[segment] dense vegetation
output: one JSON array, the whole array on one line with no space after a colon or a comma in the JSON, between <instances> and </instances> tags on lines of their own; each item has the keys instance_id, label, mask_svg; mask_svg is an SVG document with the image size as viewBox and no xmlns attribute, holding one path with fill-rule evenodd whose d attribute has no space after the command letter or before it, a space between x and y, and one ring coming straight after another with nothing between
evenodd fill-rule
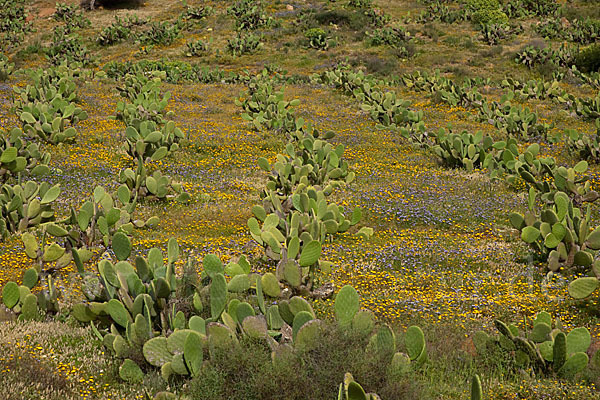
<instances>
[{"instance_id":1,"label":"dense vegetation","mask_svg":"<svg viewBox=\"0 0 600 400\"><path fill-rule=\"evenodd\" d=\"M596 1L431 0L239 1L149 2L6 0L0 9L0 347L1 399L214 399L600 399L599 303L600 297L600 4Z\"/></svg>"}]
</instances>

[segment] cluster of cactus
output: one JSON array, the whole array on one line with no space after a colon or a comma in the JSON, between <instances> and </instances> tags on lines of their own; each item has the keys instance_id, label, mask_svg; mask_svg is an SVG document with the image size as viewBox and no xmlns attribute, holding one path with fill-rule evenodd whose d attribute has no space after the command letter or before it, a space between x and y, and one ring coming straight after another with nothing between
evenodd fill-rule
<instances>
[{"instance_id":1,"label":"cluster of cactus","mask_svg":"<svg viewBox=\"0 0 600 400\"><path fill-rule=\"evenodd\" d=\"M81 36L71 33L68 28L64 28L63 26L58 26L54 28L52 40L49 47L45 51L47 59L54 65L59 65L65 63L80 63L86 66L92 65L95 61L89 50L85 45Z\"/></svg>"},{"instance_id":2,"label":"cluster of cactus","mask_svg":"<svg viewBox=\"0 0 600 400\"><path fill-rule=\"evenodd\" d=\"M162 200L173 198L177 201L183 203L188 202L190 198L189 194L184 191L181 184L173 182L171 178L162 174L160 171L155 171L152 175L148 175L143 162L138 159L138 165L136 169L127 168L122 170L119 174L118 181L123 184L140 199L144 198Z\"/></svg>"},{"instance_id":3,"label":"cluster of cactus","mask_svg":"<svg viewBox=\"0 0 600 400\"><path fill-rule=\"evenodd\" d=\"M363 71L352 71L347 65L343 65L333 70L327 70L319 75L312 75L311 80L316 83L320 83L331 86L342 91L347 95L354 96L355 92L358 94L363 91L365 87L385 86L387 82L383 80L379 80L370 75L365 75Z\"/></svg>"},{"instance_id":4,"label":"cluster of cactus","mask_svg":"<svg viewBox=\"0 0 600 400\"><path fill-rule=\"evenodd\" d=\"M372 46L380 46L385 45L395 49L405 48L407 44L412 40L411 34L402 26L396 25L379 28L372 32L367 32L366 34L369 39L369 44Z\"/></svg>"},{"instance_id":5,"label":"cluster of cactus","mask_svg":"<svg viewBox=\"0 0 600 400\"><path fill-rule=\"evenodd\" d=\"M570 70L570 72L573 76L577 78L583 83L595 89L600 89L600 72L589 71L586 73L579 71L577 67L573 65Z\"/></svg>"},{"instance_id":6,"label":"cluster of cactus","mask_svg":"<svg viewBox=\"0 0 600 400\"><path fill-rule=\"evenodd\" d=\"M64 65L47 71L37 70L32 75L33 85L28 85L24 88L12 87L16 96L13 105L23 125L23 132L29 137L39 139L45 142L56 144L75 139L77 132L73 125L82 120L88 119L87 113L76 104L77 98L75 91L76 86L73 79L76 72L68 72Z\"/></svg>"},{"instance_id":7,"label":"cluster of cactus","mask_svg":"<svg viewBox=\"0 0 600 400\"><path fill-rule=\"evenodd\" d=\"M340 383L337 400L380 400L381 398L375 393L366 393L360 384L355 381L351 373L347 372L342 383Z\"/></svg>"},{"instance_id":8,"label":"cluster of cactus","mask_svg":"<svg viewBox=\"0 0 600 400\"><path fill-rule=\"evenodd\" d=\"M233 16L235 20L235 29L239 31L246 30L253 30L264 27L268 27L274 23L273 18L267 16L264 11L262 3L250 0L239 0L227 9L227 14Z\"/></svg>"},{"instance_id":9,"label":"cluster of cactus","mask_svg":"<svg viewBox=\"0 0 600 400\"><path fill-rule=\"evenodd\" d=\"M10 63L8 57L5 55L0 53L0 82L4 82L5 81L11 76L14 71L14 67L15 67L14 63Z\"/></svg>"},{"instance_id":10,"label":"cluster of cactus","mask_svg":"<svg viewBox=\"0 0 600 400\"><path fill-rule=\"evenodd\" d=\"M379 128L390 128L400 129L403 136L409 136L418 126L423 124L423 111L414 111L409 109L410 103L409 101L398 98L395 92L392 91L384 92L367 88L366 90L357 95L357 99L362 102L361 109L369 113L370 117L377 122Z\"/></svg>"},{"instance_id":11,"label":"cluster of cactus","mask_svg":"<svg viewBox=\"0 0 600 400\"><path fill-rule=\"evenodd\" d=\"M433 1L429 1L426 9L419 14L416 18L416 22L421 23L425 23L434 21L438 21L450 24L467 20L468 17L465 8L451 8L448 3L442 0L435 0Z\"/></svg>"},{"instance_id":12,"label":"cluster of cactus","mask_svg":"<svg viewBox=\"0 0 600 400\"><path fill-rule=\"evenodd\" d=\"M187 24L185 20L181 19L173 21L152 22L146 25L143 30L142 30L135 35L136 42L142 45L151 46L157 45L166 46L173 44L176 39L180 37L181 33L185 28Z\"/></svg>"},{"instance_id":13,"label":"cluster of cactus","mask_svg":"<svg viewBox=\"0 0 600 400\"><path fill-rule=\"evenodd\" d=\"M242 34L238 33L237 35L227 40L226 51L235 57L246 54L251 54L255 52L262 47L262 42L261 44L262 36L261 35L253 34L252 33Z\"/></svg>"},{"instance_id":14,"label":"cluster of cactus","mask_svg":"<svg viewBox=\"0 0 600 400\"><path fill-rule=\"evenodd\" d=\"M41 245L33 234L26 232L21 235L26 255L33 260L40 270L49 271L54 271L64 267L74 261L79 271L83 273L83 264L91 259L97 246L109 247L117 234L127 235L132 233L134 227L152 226L157 224L156 217L152 217L149 221L133 221L131 215L135 209L136 198L131 199L131 194L126 187L121 187L113 194L108 193L102 186L97 186L89 200L85 201L78 210L71 208L70 215L62 220L41 225L42 236Z\"/></svg>"},{"instance_id":15,"label":"cluster of cactus","mask_svg":"<svg viewBox=\"0 0 600 400\"><path fill-rule=\"evenodd\" d=\"M535 213L534 207L537 191L531 187L529 191L529 212L524 215L517 213L510 214L509 219L512 226L520 231L522 240L530 246L542 261L547 261L549 271L556 271L576 267L580 269L590 270L594 263L594 258L600 247L600 227L590 232L590 209L589 204L586 212L577 206L572 198L562 191L556 191L542 194L541 197L547 202L539 213ZM596 192L590 191L586 194L597 197Z\"/></svg>"},{"instance_id":16,"label":"cluster of cactus","mask_svg":"<svg viewBox=\"0 0 600 400\"><path fill-rule=\"evenodd\" d=\"M391 21L391 16L383 10L379 8L369 8L363 12L368 19L371 26L378 28L385 26Z\"/></svg>"},{"instance_id":17,"label":"cluster of cactus","mask_svg":"<svg viewBox=\"0 0 600 400\"><path fill-rule=\"evenodd\" d=\"M156 248L150 249L147 258L137 256L134 268L127 260L131 253L130 243L113 244L115 255L119 261L115 264L106 259L98 262L98 275L85 274L82 290L90 302L77 304L71 314L84 323L98 320L98 327L92 322L93 329L107 348L125 360L118 372L123 380L136 382L143 379L141 368L134 360L143 360L151 366L160 368L162 377L167 381L174 375L195 377L201 371L206 353L212 358L217 351L230 351L238 345L240 337L248 337L266 342L272 351L272 362L277 363L281 357L292 352L306 352L318 346L324 323L317 319L310 303L298 296L286 298L274 273L252 274L250 265L244 256L224 266L216 255L205 255L199 287L189 287L175 275L174 264L179 257L179 247L174 239L170 239L168 244L167 265L163 264L163 254ZM360 310L359 296L354 288L347 285L338 292L334 304L336 321L340 329L352 331L366 338L370 336L368 348L389 365L390 372L399 376L427 361L427 354L423 332L416 325L407 330L404 343L408 354L397 352L394 332L386 325L375 331L375 322L372 312ZM172 306L176 291L182 291L191 297L192 305L187 315ZM207 319L199 316L203 312L210 315ZM189 271L196 269L188 262ZM244 294L248 301L239 300ZM228 283L225 274L231 277Z\"/></svg>"},{"instance_id":18,"label":"cluster of cactus","mask_svg":"<svg viewBox=\"0 0 600 400\"><path fill-rule=\"evenodd\" d=\"M65 3L56 3L56 8L54 13L52 16L54 20L65 23L67 28L71 30L82 28L88 28L91 24L90 20L85 17L83 12L78 9L75 5L69 5Z\"/></svg>"},{"instance_id":19,"label":"cluster of cactus","mask_svg":"<svg viewBox=\"0 0 600 400\"><path fill-rule=\"evenodd\" d=\"M186 9L183 13L183 18L190 20L201 20L211 15L215 12L213 8L209 6L205 6L195 7L188 5Z\"/></svg>"},{"instance_id":20,"label":"cluster of cactus","mask_svg":"<svg viewBox=\"0 0 600 400\"><path fill-rule=\"evenodd\" d=\"M555 19L549 19L539 24L535 28L536 31L545 38L554 39L558 38L585 45L596 42L600 39L600 21L587 18L585 20L575 19L569 22L567 27L562 22Z\"/></svg>"},{"instance_id":21,"label":"cluster of cactus","mask_svg":"<svg viewBox=\"0 0 600 400\"><path fill-rule=\"evenodd\" d=\"M218 67L212 68L196 64L192 64L180 61L170 61L164 60L143 60L135 62L130 61L122 62L113 61L106 63L102 70L106 73L108 77L119 79L128 74L161 74L166 82L173 83L187 82L204 83L246 83L250 78L249 74L232 71L225 72Z\"/></svg>"},{"instance_id":22,"label":"cluster of cactus","mask_svg":"<svg viewBox=\"0 0 600 400\"><path fill-rule=\"evenodd\" d=\"M10 281L5 284L1 292L2 302L7 309L11 311L12 314L17 316L17 321L23 321L40 320L48 313L58 313L60 310L58 299L60 292L56 287L51 276L48 276L46 280L46 288L34 294L30 291L37 285L40 280L39 272L35 268L31 268L25 271L22 280L23 284L19 286L16 282Z\"/></svg>"},{"instance_id":23,"label":"cluster of cactus","mask_svg":"<svg viewBox=\"0 0 600 400\"><path fill-rule=\"evenodd\" d=\"M418 91L430 92L438 97L438 99L454 107L458 106L479 108L486 101L478 90L479 86L489 85L490 79L474 78L468 78L463 81L462 84L458 84L451 80L440 75L440 71L436 69L432 75L426 72L416 71L415 73L403 75L402 80L403 84L408 88Z\"/></svg>"},{"instance_id":24,"label":"cluster of cactus","mask_svg":"<svg viewBox=\"0 0 600 400\"><path fill-rule=\"evenodd\" d=\"M568 47L563 44L559 49L554 50L550 47L540 49L533 46L527 46L516 54L515 61L516 63L526 65L529 69L541 64L552 63L558 66L569 67L572 63L572 61L577 51L576 49Z\"/></svg>"},{"instance_id":25,"label":"cluster of cactus","mask_svg":"<svg viewBox=\"0 0 600 400\"><path fill-rule=\"evenodd\" d=\"M577 98L569 94L567 102L571 104L571 108L580 116L586 119L596 119L600 118L600 93L597 93L595 97L585 98Z\"/></svg>"},{"instance_id":26,"label":"cluster of cactus","mask_svg":"<svg viewBox=\"0 0 600 400\"><path fill-rule=\"evenodd\" d=\"M579 159L588 161L588 162L597 164L600 163L600 118L595 120L596 130L596 134L587 134L579 132L575 130L566 130L565 133L567 145L570 151L577 155Z\"/></svg>"},{"instance_id":27,"label":"cluster of cactus","mask_svg":"<svg viewBox=\"0 0 600 400\"><path fill-rule=\"evenodd\" d=\"M172 93L161 94L160 85L161 79L158 77L149 78L141 74L133 75L129 74L124 77L123 86L117 88L120 94L125 100L117 102L116 114L115 118L122 121L128 126L136 126L143 121L152 121L161 125L167 119L171 117L172 113L165 110L169 99Z\"/></svg>"},{"instance_id":28,"label":"cluster of cactus","mask_svg":"<svg viewBox=\"0 0 600 400\"><path fill-rule=\"evenodd\" d=\"M4 136L0 141L0 182L6 182L9 178L17 176L22 172L37 176L46 175L50 172L48 165L51 156L50 153L42 151L37 143L27 143L23 138L23 131L18 128L14 128Z\"/></svg>"},{"instance_id":29,"label":"cluster of cactus","mask_svg":"<svg viewBox=\"0 0 600 400\"><path fill-rule=\"evenodd\" d=\"M442 127L437 134L433 136L434 143L431 149L446 165L452 168L461 167L470 172L475 168L482 166L488 155L491 151L494 144L493 140L489 135L484 137L483 133L479 131L474 135L464 131L459 134L451 131L447 132Z\"/></svg>"},{"instance_id":30,"label":"cluster of cactus","mask_svg":"<svg viewBox=\"0 0 600 400\"><path fill-rule=\"evenodd\" d=\"M308 47L313 48L319 50L327 50L330 46L331 37L329 35L326 31L320 28L311 28L305 32L305 36L308 41Z\"/></svg>"},{"instance_id":31,"label":"cluster of cactus","mask_svg":"<svg viewBox=\"0 0 600 400\"><path fill-rule=\"evenodd\" d=\"M177 127L173 121L168 121L161 127L151 120L144 120L135 125L128 125L125 131L125 142L123 146L127 154L134 160L140 159L144 162L148 160L156 161L162 159L172 152L179 150L179 144L185 142L185 136L181 130Z\"/></svg>"},{"instance_id":32,"label":"cluster of cactus","mask_svg":"<svg viewBox=\"0 0 600 400\"><path fill-rule=\"evenodd\" d=\"M546 139L548 132L554 125L541 122L539 122L537 113L526 107L514 105L510 102L514 96L511 91L502 96L501 102L484 102L478 110L478 118L482 121L487 121L493 125L502 132L506 134L510 137L515 137L522 138L526 140L535 139Z\"/></svg>"},{"instance_id":33,"label":"cluster of cactus","mask_svg":"<svg viewBox=\"0 0 600 400\"><path fill-rule=\"evenodd\" d=\"M558 319L554 321L549 313L542 311L537 314L533 322L531 330L527 332L522 332L513 324L506 324L499 320L495 320L495 325L500 334L498 338L481 331L476 332L473 338L478 353L485 354L494 348L511 353L516 367L523 368L530 368L541 375L556 375L562 378L572 378L586 369L589 362L587 352L591 343L591 336L588 330L583 327L574 328L567 335L563 330L562 322ZM593 358L597 360L600 354L596 353Z\"/></svg>"},{"instance_id":34,"label":"cluster of cactus","mask_svg":"<svg viewBox=\"0 0 600 400\"><path fill-rule=\"evenodd\" d=\"M286 154L279 154L276 162L272 165L264 158L259 159L260 167L271 174L265 190L261 194L262 204L252 208L254 216L248 222L252 237L266 249L266 254L269 258L280 261L277 270L279 277L285 278L292 288L299 291L312 290L317 268L327 269L329 265L319 260L321 246L329 235L347 231L352 226L359 222L362 212L356 208L348 220L338 205L328 202L327 198L336 187L350 183L354 178L354 173L349 171L347 162L342 159L344 148L341 144L335 148L320 137L316 129L308 132L299 131L291 135L291 140L286 147ZM363 228L360 232L369 237L371 231L367 228ZM322 138L331 138L334 133L325 133Z\"/></svg>"},{"instance_id":35,"label":"cluster of cactus","mask_svg":"<svg viewBox=\"0 0 600 400\"><path fill-rule=\"evenodd\" d=\"M5 0L0 9L0 43L5 50L10 50L15 48L23 41L24 35L32 31L32 21L29 21L29 13L25 3L19 0Z\"/></svg>"},{"instance_id":36,"label":"cluster of cactus","mask_svg":"<svg viewBox=\"0 0 600 400\"><path fill-rule=\"evenodd\" d=\"M555 80L551 81L535 80L530 80L526 82L521 82L512 78L507 78L502 81L502 86L507 88L513 92L515 98L519 100L538 99L542 100L547 99L555 99L559 102L568 95L566 91L560 87L559 82Z\"/></svg>"},{"instance_id":37,"label":"cluster of cactus","mask_svg":"<svg viewBox=\"0 0 600 400\"><path fill-rule=\"evenodd\" d=\"M492 24L480 24L479 28L481 35L482 40L489 45L496 45L501 41L512 37L517 34L521 33L523 30L522 26L518 25L513 25L498 23Z\"/></svg>"},{"instance_id":38,"label":"cluster of cactus","mask_svg":"<svg viewBox=\"0 0 600 400\"><path fill-rule=\"evenodd\" d=\"M18 232L23 232L29 229L54 220L55 216L52 204L57 198L60 193L60 185L51 186L45 182L38 184L32 181L29 181L20 185L4 184L0 190L0 237L5 238L11 234Z\"/></svg>"},{"instance_id":39,"label":"cluster of cactus","mask_svg":"<svg viewBox=\"0 0 600 400\"><path fill-rule=\"evenodd\" d=\"M553 0L513 0L511 1L502 3L502 8L509 18L522 18L538 16L556 16L561 4Z\"/></svg>"},{"instance_id":40,"label":"cluster of cactus","mask_svg":"<svg viewBox=\"0 0 600 400\"><path fill-rule=\"evenodd\" d=\"M199 39L195 41L189 42L186 45L186 49L185 54L187 57L202 56L208 54L209 50L209 46L206 42Z\"/></svg>"},{"instance_id":41,"label":"cluster of cactus","mask_svg":"<svg viewBox=\"0 0 600 400\"><path fill-rule=\"evenodd\" d=\"M110 25L103 28L96 40L97 43L102 46L109 46L126 40L131 36L133 27L143 25L147 22L144 20L140 20L137 16L133 17L127 17L120 18L119 16L115 16L115 21Z\"/></svg>"},{"instance_id":42,"label":"cluster of cactus","mask_svg":"<svg viewBox=\"0 0 600 400\"><path fill-rule=\"evenodd\" d=\"M294 115L293 108L299 105L300 101L296 99L289 101L284 101L284 94L283 90L277 91L274 86L274 82L260 75L248 83L248 90L243 94L244 98L235 98L235 104L243 109L242 119L251 122L254 128L259 131L265 129L269 129L282 130L286 132L296 130L296 123Z\"/></svg>"}]
</instances>

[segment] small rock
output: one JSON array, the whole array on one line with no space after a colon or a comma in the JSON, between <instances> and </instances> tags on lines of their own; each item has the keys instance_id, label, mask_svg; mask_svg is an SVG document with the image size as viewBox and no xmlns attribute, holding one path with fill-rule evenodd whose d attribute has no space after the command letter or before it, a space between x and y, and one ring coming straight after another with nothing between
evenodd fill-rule
<instances>
[{"instance_id":1,"label":"small rock","mask_svg":"<svg viewBox=\"0 0 600 400\"><path fill-rule=\"evenodd\" d=\"M294 9L294 7L293 6L288 4L287 6L286 4L286 9L289 11L293 11Z\"/></svg>"}]
</instances>

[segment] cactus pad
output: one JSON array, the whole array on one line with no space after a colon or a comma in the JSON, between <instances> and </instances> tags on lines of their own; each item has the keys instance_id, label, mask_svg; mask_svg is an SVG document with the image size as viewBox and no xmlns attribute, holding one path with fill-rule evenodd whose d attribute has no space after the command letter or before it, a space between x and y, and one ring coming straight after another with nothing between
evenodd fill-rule
<instances>
[{"instance_id":1,"label":"cactus pad","mask_svg":"<svg viewBox=\"0 0 600 400\"><path fill-rule=\"evenodd\" d=\"M120 367L119 370L119 375L121 379L127 382L132 383L138 383L143 381L144 374L138 365L133 361L127 358Z\"/></svg>"},{"instance_id":2,"label":"cactus pad","mask_svg":"<svg viewBox=\"0 0 600 400\"><path fill-rule=\"evenodd\" d=\"M359 300L359 296L355 289L351 285L346 285L339 291L335 299L335 313L338 324L342 327L349 327L358 311L360 306Z\"/></svg>"},{"instance_id":3,"label":"cactus pad","mask_svg":"<svg viewBox=\"0 0 600 400\"><path fill-rule=\"evenodd\" d=\"M161 367L166 363L171 361L173 356L169 351L167 345L167 338L163 337L155 337L146 342L143 347L143 354L147 362L156 367Z\"/></svg>"},{"instance_id":4,"label":"cactus pad","mask_svg":"<svg viewBox=\"0 0 600 400\"><path fill-rule=\"evenodd\" d=\"M6 283L2 291L2 299L5 306L10 309L14 307L19 301L20 297L19 287L16 283L11 281L11 282Z\"/></svg>"}]
</instances>

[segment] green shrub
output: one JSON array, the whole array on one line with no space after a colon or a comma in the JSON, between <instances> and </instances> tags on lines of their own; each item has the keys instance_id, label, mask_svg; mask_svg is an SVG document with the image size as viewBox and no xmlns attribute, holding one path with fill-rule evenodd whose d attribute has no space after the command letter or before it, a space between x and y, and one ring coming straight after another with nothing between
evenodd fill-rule
<instances>
[{"instance_id":1,"label":"green shrub","mask_svg":"<svg viewBox=\"0 0 600 400\"><path fill-rule=\"evenodd\" d=\"M496 0L467 0L465 5L468 11L473 12L484 10L496 10L500 9L500 3Z\"/></svg>"},{"instance_id":2,"label":"green shrub","mask_svg":"<svg viewBox=\"0 0 600 400\"><path fill-rule=\"evenodd\" d=\"M574 64L579 71L586 73L592 72L596 72L600 71L600 45L596 44L583 50L576 55L574 60Z\"/></svg>"},{"instance_id":3,"label":"green shrub","mask_svg":"<svg viewBox=\"0 0 600 400\"><path fill-rule=\"evenodd\" d=\"M508 18L506 14L499 9L481 9L472 14L472 20L473 22L485 25L492 24L505 24L508 22Z\"/></svg>"}]
</instances>

